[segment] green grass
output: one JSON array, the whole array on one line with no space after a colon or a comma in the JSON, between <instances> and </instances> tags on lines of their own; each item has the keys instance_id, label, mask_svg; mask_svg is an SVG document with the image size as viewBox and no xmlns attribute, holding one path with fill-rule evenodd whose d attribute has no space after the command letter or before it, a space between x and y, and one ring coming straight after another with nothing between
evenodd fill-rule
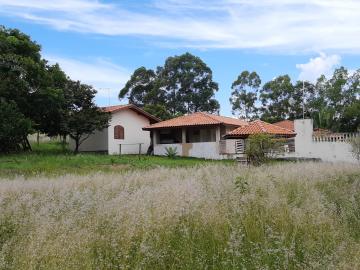
<instances>
[{"instance_id":1,"label":"green grass","mask_svg":"<svg viewBox=\"0 0 360 270\"><path fill-rule=\"evenodd\" d=\"M13 177L18 175L22 175L28 177L40 175L50 176L68 174L85 174L97 172L123 172L136 169L150 169L158 166L171 167L191 167L197 165L212 163L223 163L232 164L234 161L213 161L202 159L177 157L172 159L166 157L138 155L120 155L122 156L113 155L86 153L75 155L69 151L63 150L60 143L56 142L49 143L33 144L33 151L28 153L21 153L6 155L0 155L0 177Z\"/></svg>"}]
</instances>

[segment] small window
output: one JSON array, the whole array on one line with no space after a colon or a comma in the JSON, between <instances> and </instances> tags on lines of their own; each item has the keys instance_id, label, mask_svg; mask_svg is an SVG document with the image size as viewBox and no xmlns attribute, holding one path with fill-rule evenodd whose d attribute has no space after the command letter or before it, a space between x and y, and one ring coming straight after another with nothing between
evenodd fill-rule
<instances>
[{"instance_id":1,"label":"small window","mask_svg":"<svg viewBox=\"0 0 360 270\"><path fill-rule=\"evenodd\" d=\"M120 125L116 125L114 128L114 139L124 139L124 127Z\"/></svg>"}]
</instances>

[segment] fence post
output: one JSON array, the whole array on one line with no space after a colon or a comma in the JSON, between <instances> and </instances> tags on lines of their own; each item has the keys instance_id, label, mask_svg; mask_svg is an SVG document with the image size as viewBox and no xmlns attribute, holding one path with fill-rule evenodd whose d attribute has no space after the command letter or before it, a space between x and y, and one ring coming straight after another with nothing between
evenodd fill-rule
<instances>
[{"instance_id":1,"label":"fence post","mask_svg":"<svg viewBox=\"0 0 360 270\"><path fill-rule=\"evenodd\" d=\"M121 144L119 144L119 155L121 155L121 151L122 149Z\"/></svg>"}]
</instances>

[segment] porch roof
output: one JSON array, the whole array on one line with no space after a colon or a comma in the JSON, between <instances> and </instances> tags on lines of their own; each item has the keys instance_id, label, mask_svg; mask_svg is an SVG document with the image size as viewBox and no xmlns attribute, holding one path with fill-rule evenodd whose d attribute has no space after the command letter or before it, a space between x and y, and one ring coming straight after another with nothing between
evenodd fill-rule
<instances>
[{"instance_id":1,"label":"porch roof","mask_svg":"<svg viewBox=\"0 0 360 270\"><path fill-rule=\"evenodd\" d=\"M234 118L215 115L203 112L198 112L178 117L157 123L144 127L143 130L149 130L167 128L176 128L190 126L200 126L219 125L223 124L225 125L229 125L237 127L244 126L248 125L248 122L238 119Z\"/></svg>"},{"instance_id":2,"label":"porch roof","mask_svg":"<svg viewBox=\"0 0 360 270\"><path fill-rule=\"evenodd\" d=\"M278 135L288 137L292 137L296 136L296 133L291 130L280 127L276 125L264 122L260 120L255 120L248 125L246 126L240 127L232 131L225 135L225 138L245 138L249 136L249 135L258 134L263 134Z\"/></svg>"}]
</instances>

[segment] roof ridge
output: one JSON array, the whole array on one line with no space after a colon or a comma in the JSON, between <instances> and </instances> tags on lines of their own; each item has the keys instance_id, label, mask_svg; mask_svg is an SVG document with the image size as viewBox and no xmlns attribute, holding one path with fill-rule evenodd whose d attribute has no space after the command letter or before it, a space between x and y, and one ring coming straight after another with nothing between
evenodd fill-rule
<instances>
[{"instance_id":1,"label":"roof ridge","mask_svg":"<svg viewBox=\"0 0 360 270\"><path fill-rule=\"evenodd\" d=\"M278 128L282 129L286 131L288 131L295 132L293 130L287 129L283 127L279 126L274 123L268 123L263 121L261 122L268 124L266 125L276 126ZM284 121L292 121L290 120L281 120Z\"/></svg>"},{"instance_id":2,"label":"roof ridge","mask_svg":"<svg viewBox=\"0 0 360 270\"><path fill-rule=\"evenodd\" d=\"M227 116L218 115L210 113L204 112L199 112L209 117L214 120L218 121L220 123L222 122L217 120L213 116L217 117L230 119L233 120L241 121L249 123L245 120L233 117Z\"/></svg>"},{"instance_id":3,"label":"roof ridge","mask_svg":"<svg viewBox=\"0 0 360 270\"><path fill-rule=\"evenodd\" d=\"M264 126L264 122L260 120L257 120L257 124L259 125L261 130L263 131L261 132L266 132L266 128Z\"/></svg>"},{"instance_id":4,"label":"roof ridge","mask_svg":"<svg viewBox=\"0 0 360 270\"><path fill-rule=\"evenodd\" d=\"M212 116L210 113L202 112L197 112L211 119L212 120L213 120L219 123L223 123L217 119L216 119L213 117Z\"/></svg>"}]
</instances>

